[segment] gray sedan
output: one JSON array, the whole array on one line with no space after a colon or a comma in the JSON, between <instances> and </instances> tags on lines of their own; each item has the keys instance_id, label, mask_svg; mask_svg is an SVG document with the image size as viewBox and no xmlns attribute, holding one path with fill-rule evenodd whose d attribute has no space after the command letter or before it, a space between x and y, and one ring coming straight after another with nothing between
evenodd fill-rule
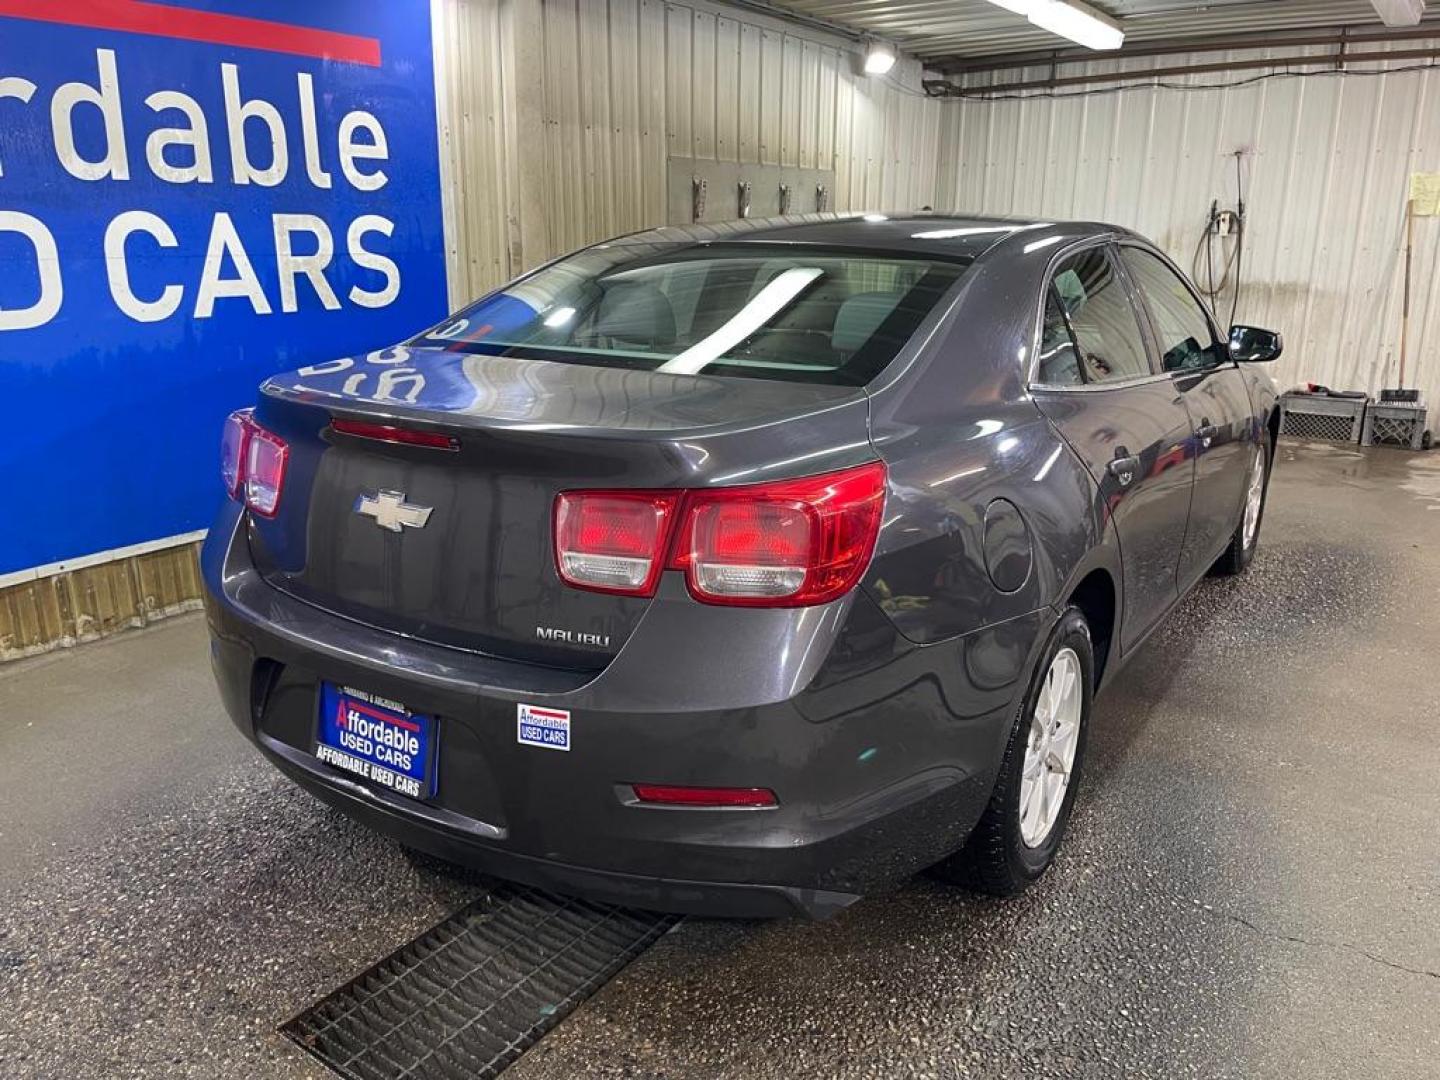
<instances>
[{"instance_id":1,"label":"gray sedan","mask_svg":"<svg viewBox=\"0 0 1440 1080\"><path fill-rule=\"evenodd\" d=\"M1205 573L1241 573L1255 553L1277 430L1276 390L1255 364L1280 354L1279 335L1241 326L1222 333L1184 274L1143 238L1112 226L906 215L825 216L715 227L663 228L593 246L529 273L403 345L277 375L225 426L222 469L227 496L202 556L215 670L231 718L273 764L320 798L410 845L516 880L645 907L727 914L830 913L925 867L1001 895L1025 888L1053 861L1079 788L1094 697Z\"/></svg>"}]
</instances>

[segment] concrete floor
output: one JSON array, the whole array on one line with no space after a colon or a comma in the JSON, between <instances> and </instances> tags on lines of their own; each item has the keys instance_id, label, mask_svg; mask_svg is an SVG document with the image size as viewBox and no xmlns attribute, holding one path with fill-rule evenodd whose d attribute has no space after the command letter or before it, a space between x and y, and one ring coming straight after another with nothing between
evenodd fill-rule
<instances>
[{"instance_id":1,"label":"concrete floor","mask_svg":"<svg viewBox=\"0 0 1440 1080\"><path fill-rule=\"evenodd\" d=\"M997 904L920 880L823 924L685 922L522 1059L506 1078L893 1077L1414 1077L1440 1074L1440 769L1435 618L1440 597L1440 456L1288 444L1282 447L1259 557L1246 578L1203 583L1098 705L1082 799L1058 864L1026 897ZM202 620L191 616L93 646L0 669L0 1077L302 1077L327 1075L274 1033L279 1023L479 892L477 879L401 852L295 791L258 759L223 717L210 684Z\"/></svg>"}]
</instances>

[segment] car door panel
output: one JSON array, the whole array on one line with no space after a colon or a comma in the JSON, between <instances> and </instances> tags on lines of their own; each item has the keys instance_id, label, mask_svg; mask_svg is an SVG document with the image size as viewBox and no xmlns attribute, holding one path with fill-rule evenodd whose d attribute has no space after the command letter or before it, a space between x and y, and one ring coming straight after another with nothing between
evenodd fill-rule
<instances>
[{"instance_id":1,"label":"car door panel","mask_svg":"<svg viewBox=\"0 0 1440 1080\"><path fill-rule=\"evenodd\" d=\"M1118 534L1122 560L1121 649L1130 649L1178 599L1177 558L1184 542L1193 482L1190 423L1180 396L1169 379L1162 378L1140 384L1069 392L1036 390L1035 401L1083 461L1100 490L1101 501Z\"/></svg>"},{"instance_id":2,"label":"car door panel","mask_svg":"<svg viewBox=\"0 0 1440 1080\"><path fill-rule=\"evenodd\" d=\"M1180 561L1180 583L1182 591L1189 588L1223 552L1239 522L1254 451L1256 425L1252 422L1250 404L1242 378L1233 363L1193 374L1177 375L1174 380L1192 419L1196 435L1195 492L1185 544Z\"/></svg>"},{"instance_id":3,"label":"car door panel","mask_svg":"<svg viewBox=\"0 0 1440 1080\"><path fill-rule=\"evenodd\" d=\"M1185 536L1193 485L1192 429L1181 394L1169 377L1155 372L1140 313L1117 261L1106 247L1094 247L1076 253L1057 265L1047 297L1034 394L1036 403L1084 463L1100 490L1101 502L1118 538L1122 565L1120 631L1121 648L1128 651L1178 599L1177 567Z\"/></svg>"},{"instance_id":4,"label":"car door panel","mask_svg":"<svg viewBox=\"0 0 1440 1080\"><path fill-rule=\"evenodd\" d=\"M1169 373L1188 413L1194 434L1195 490L1178 571L1180 590L1186 591L1222 553L1238 523L1253 453L1255 425L1243 377L1225 349L1203 304L1178 271L1154 251L1129 242L1120 247L1122 263L1141 300L1161 369Z\"/></svg>"}]
</instances>

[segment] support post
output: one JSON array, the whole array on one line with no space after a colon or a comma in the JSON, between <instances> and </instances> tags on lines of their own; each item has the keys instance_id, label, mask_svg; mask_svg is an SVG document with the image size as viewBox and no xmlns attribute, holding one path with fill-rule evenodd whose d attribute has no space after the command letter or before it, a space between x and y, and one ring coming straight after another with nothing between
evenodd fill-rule
<instances>
[{"instance_id":1,"label":"support post","mask_svg":"<svg viewBox=\"0 0 1440 1080\"><path fill-rule=\"evenodd\" d=\"M1405 228L1406 235L1404 264L1401 339L1400 337L1398 387L1404 389L1410 316L1415 200L1411 198L1406 203Z\"/></svg>"}]
</instances>

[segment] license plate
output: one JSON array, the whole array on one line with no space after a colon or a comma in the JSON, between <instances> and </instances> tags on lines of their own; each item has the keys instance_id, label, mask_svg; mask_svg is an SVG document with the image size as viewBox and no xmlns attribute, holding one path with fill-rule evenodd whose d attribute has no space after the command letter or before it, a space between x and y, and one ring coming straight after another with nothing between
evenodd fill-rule
<instances>
[{"instance_id":1,"label":"license plate","mask_svg":"<svg viewBox=\"0 0 1440 1080\"><path fill-rule=\"evenodd\" d=\"M321 688L316 756L320 761L408 796L426 799L434 794L434 717L414 714L403 705L355 689L323 683Z\"/></svg>"}]
</instances>

